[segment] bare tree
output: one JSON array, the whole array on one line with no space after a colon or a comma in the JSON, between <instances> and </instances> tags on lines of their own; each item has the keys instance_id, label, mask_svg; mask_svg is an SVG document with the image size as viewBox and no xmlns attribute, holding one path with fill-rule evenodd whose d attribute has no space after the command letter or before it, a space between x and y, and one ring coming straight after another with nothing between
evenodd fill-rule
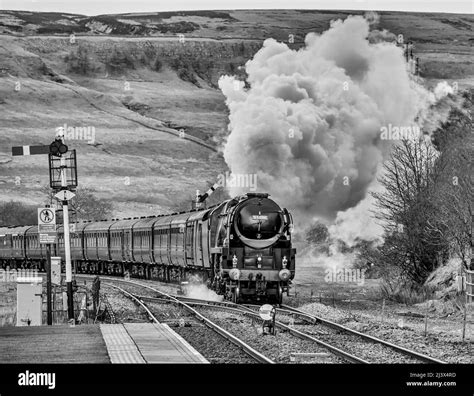
<instances>
[{"instance_id":1,"label":"bare tree","mask_svg":"<svg viewBox=\"0 0 474 396\"><path fill-rule=\"evenodd\" d=\"M437 232L430 229L428 225L430 220L436 216L437 209L430 198L429 193L433 180L434 166L438 153L432 144L423 139L418 141L403 140L393 147L390 159L385 163L383 175L378 181L385 187L383 192L372 193L376 200L376 206L379 210L374 214L382 223L385 229L386 237L385 243L381 250L382 257L389 263L402 269L402 274L417 283L423 283L431 271L436 268L439 263L439 257L447 248L445 238Z\"/></svg>"},{"instance_id":2,"label":"bare tree","mask_svg":"<svg viewBox=\"0 0 474 396\"><path fill-rule=\"evenodd\" d=\"M465 268L474 268L474 263L471 262L473 233L472 225L474 217L474 171L473 167L474 149L473 123L472 116L474 91L464 93L464 106L452 110L448 119L434 134L434 141L441 153L436 163L435 170L436 177L433 184L432 196L438 211L438 216L428 223L430 230L437 233L443 238L447 239L453 252L460 257Z\"/></svg>"},{"instance_id":3,"label":"bare tree","mask_svg":"<svg viewBox=\"0 0 474 396\"><path fill-rule=\"evenodd\" d=\"M85 187L78 187L75 192L75 197L71 200L70 204L73 220L100 220L105 219L112 214L112 205L109 201L96 197L93 189L83 186ZM55 192L48 186L44 186L41 191L46 195L45 204L53 206L57 206L57 202L54 196Z\"/></svg>"}]
</instances>

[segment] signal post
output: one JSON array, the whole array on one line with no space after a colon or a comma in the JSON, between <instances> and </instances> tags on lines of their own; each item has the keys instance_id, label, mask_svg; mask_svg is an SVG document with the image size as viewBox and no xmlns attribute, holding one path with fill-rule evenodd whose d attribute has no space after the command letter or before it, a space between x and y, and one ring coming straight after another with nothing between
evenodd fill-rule
<instances>
[{"instance_id":1,"label":"signal post","mask_svg":"<svg viewBox=\"0 0 474 396\"><path fill-rule=\"evenodd\" d=\"M50 182L50 186L54 191L58 191L54 196L62 203L63 213L64 247L66 270L67 302L68 300L68 320L74 320L73 294L72 279L72 268L70 246L69 208L67 203L76 195L70 190L77 188L77 175L76 154L75 150L70 151L67 157L68 148L63 142L63 136L58 135L55 140L50 146L49 160Z\"/></svg>"},{"instance_id":2,"label":"signal post","mask_svg":"<svg viewBox=\"0 0 474 396\"><path fill-rule=\"evenodd\" d=\"M71 191L77 187L77 175L76 150L69 151L67 146L64 143L64 138L60 130L53 142L48 146L24 146L12 147L12 156L25 156L43 154L48 154L49 162L50 187L56 192L55 197L62 203L63 211L64 245L66 272L66 277L68 308L68 316L69 320L74 320L72 275L72 268L70 246L70 236L68 202L76 195ZM56 243L56 214L53 208L46 207L38 209L38 232L40 244L46 244L46 250L47 298L47 324L52 325L51 294L51 244Z\"/></svg>"}]
</instances>

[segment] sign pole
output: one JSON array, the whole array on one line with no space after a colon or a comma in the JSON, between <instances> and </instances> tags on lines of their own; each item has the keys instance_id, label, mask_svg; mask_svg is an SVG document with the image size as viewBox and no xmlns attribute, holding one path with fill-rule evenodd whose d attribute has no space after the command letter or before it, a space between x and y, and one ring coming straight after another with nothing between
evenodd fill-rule
<instances>
[{"instance_id":1,"label":"sign pole","mask_svg":"<svg viewBox=\"0 0 474 396\"><path fill-rule=\"evenodd\" d=\"M56 242L56 218L55 209L48 207L43 208L38 208L38 223L39 243L46 245L46 259L45 268L47 277L46 290L47 312L47 325L52 325L52 291L51 258L51 244Z\"/></svg>"},{"instance_id":2,"label":"sign pole","mask_svg":"<svg viewBox=\"0 0 474 396\"><path fill-rule=\"evenodd\" d=\"M46 244L46 263L47 283L47 287L46 285L47 293L47 325L52 325L52 300L51 295L52 291L51 284L51 246L48 242L48 244Z\"/></svg>"}]
</instances>

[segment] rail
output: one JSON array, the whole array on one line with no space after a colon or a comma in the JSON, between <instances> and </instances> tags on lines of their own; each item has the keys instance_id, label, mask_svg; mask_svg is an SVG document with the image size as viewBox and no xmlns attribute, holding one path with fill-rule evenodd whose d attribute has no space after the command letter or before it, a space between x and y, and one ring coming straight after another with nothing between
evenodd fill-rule
<instances>
[{"instance_id":1,"label":"rail","mask_svg":"<svg viewBox=\"0 0 474 396\"><path fill-rule=\"evenodd\" d=\"M260 363L265 363L274 364L275 362L260 353L244 342L202 315L185 302L181 301L174 297L158 290L150 286L133 281L128 281L120 279L112 279L111 281L123 282L151 290L156 293L172 302L173 302L183 307L194 316L210 328L241 349ZM140 304L140 306L145 307L148 314L154 321L158 322L146 305L140 298L116 286L112 285L108 282L110 286L123 290L124 294L128 296L132 296L133 300Z\"/></svg>"},{"instance_id":2,"label":"rail","mask_svg":"<svg viewBox=\"0 0 474 396\"><path fill-rule=\"evenodd\" d=\"M335 355L351 363L358 363L369 364L369 362L322 341L312 336L295 329L280 322L276 321L275 324L278 328L286 330L291 334L301 339L308 340L317 344L332 352ZM222 309L234 313L239 313L256 319L261 320L260 316L249 307L229 302L218 302L198 299L194 299L180 296L175 298L181 300L187 300L186 304L196 306ZM153 297L144 297L144 299L153 300L157 299Z\"/></svg>"},{"instance_id":3,"label":"rail","mask_svg":"<svg viewBox=\"0 0 474 396\"><path fill-rule=\"evenodd\" d=\"M293 312L315 323L321 323L329 327L359 336L360 337L384 345L404 354L414 357L426 362L430 363L445 364L446 362L398 345L389 342L379 338L366 334L357 331L348 327L342 325L322 318L305 312L295 308L285 305L281 305L286 311Z\"/></svg>"}]
</instances>

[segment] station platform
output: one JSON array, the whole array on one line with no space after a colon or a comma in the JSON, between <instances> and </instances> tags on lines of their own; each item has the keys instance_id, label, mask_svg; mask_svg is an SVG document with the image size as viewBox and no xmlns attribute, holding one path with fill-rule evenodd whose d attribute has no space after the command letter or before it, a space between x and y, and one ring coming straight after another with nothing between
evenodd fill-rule
<instances>
[{"instance_id":1,"label":"station platform","mask_svg":"<svg viewBox=\"0 0 474 396\"><path fill-rule=\"evenodd\" d=\"M123 324L101 324L100 329L106 344L111 363L208 363L208 361L188 343L183 338L173 331L165 324L139 323L127 323Z\"/></svg>"},{"instance_id":2,"label":"station platform","mask_svg":"<svg viewBox=\"0 0 474 396\"><path fill-rule=\"evenodd\" d=\"M53 364L78 363L208 363L206 359L181 337L165 324L137 323L120 324L83 325L71 327L67 325L19 327L0 327L0 363L49 363Z\"/></svg>"}]
</instances>

